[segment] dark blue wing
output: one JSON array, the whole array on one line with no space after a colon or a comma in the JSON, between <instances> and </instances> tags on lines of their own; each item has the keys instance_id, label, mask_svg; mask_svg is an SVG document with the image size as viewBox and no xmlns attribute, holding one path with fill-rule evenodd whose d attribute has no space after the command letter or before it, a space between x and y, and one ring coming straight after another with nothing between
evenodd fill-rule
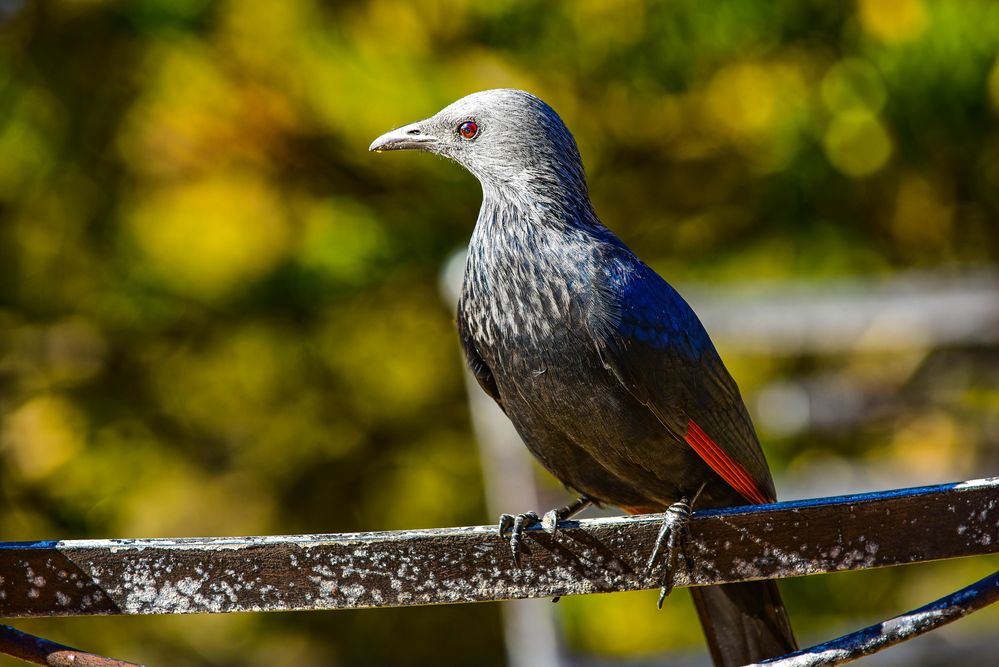
<instances>
[{"instance_id":1,"label":"dark blue wing","mask_svg":"<svg viewBox=\"0 0 999 667\"><path fill-rule=\"evenodd\" d=\"M736 384L729 374L702 325L690 307L677 292L650 268L625 250L607 262L602 299L605 306L591 315L589 327L605 365L641 403L645 404L678 439L686 442L731 485L752 501L761 502L775 498L773 482L763 453Z\"/></svg>"}]
</instances>

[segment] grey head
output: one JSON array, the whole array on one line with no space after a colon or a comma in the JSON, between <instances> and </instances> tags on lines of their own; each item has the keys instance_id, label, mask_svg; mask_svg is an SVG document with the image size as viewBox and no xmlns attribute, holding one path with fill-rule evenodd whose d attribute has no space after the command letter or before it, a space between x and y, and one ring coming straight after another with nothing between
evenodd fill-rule
<instances>
[{"instance_id":1,"label":"grey head","mask_svg":"<svg viewBox=\"0 0 999 667\"><path fill-rule=\"evenodd\" d=\"M393 130L377 138L369 147L370 151L417 150L438 154L459 163L479 179L485 192L515 190L522 196L526 190L551 196L553 188L566 190L574 195L573 199L587 199L585 177L575 140L558 115L549 105L530 93L513 89L495 89L474 93L460 99L428 118Z\"/></svg>"}]
</instances>

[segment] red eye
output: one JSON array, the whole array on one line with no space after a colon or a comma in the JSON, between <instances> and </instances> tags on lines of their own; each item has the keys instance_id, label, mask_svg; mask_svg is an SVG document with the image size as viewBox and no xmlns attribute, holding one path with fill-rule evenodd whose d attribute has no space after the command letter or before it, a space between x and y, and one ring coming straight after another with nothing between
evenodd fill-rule
<instances>
[{"instance_id":1,"label":"red eye","mask_svg":"<svg viewBox=\"0 0 999 667\"><path fill-rule=\"evenodd\" d=\"M476 123L472 121L466 121L460 125L458 129L459 133L464 139L469 140L473 139L478 134L478 127Z\"/></svg>"}]
</instances>

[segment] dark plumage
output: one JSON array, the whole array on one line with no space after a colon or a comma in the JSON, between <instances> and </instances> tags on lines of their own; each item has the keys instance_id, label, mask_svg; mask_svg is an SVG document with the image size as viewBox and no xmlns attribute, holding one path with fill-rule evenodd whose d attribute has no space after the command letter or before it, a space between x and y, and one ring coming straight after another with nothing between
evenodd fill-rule
<instances>
[{"instance_id":1,"label":"dark plumage","mask_svg":"<svg viewBox=\"0 0 999 667\"><path fill-rule=\"evenodd\" d=\"M483 389L501 405L534 455L558 480L589 499L635 512L660 512L681 498L697 497L698 508L771 501L776 497L768 467L737 388L696 315L678 293L601 224L590 203L583 168L574 139L557 114L537 97L518 90L490 90L466 96L428 119L389 132L372 143L371 150L420 149L449 157L471 171L482 184L483 202L470 244L458 314L459 335L469 363ZM692 590L717 664L742 664L794 650L795 642L774 582L758 582Z\"/></svg>"}]
</instances>

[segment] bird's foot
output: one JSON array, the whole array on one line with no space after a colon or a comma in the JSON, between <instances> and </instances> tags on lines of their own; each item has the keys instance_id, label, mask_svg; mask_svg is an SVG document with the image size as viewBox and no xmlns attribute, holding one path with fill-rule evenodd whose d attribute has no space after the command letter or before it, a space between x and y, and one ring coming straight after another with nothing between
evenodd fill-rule
<instances>
[{"instance_id":1,"label":"bird's foot","mask_svg":"<svg viewBox=\"0 0 999 667\"><path fill-rule=\"evenodd\" d=\"M522 551L523 535L525 530L539 523L545 531L551 535L556 533L559 522L570 518L590 505L593 501L584 496L559 509L553 509L545 513L542 519L535 512L531 511L518 515L502 514L499 519L499 534L501 538L508 539L515 564L519 569L520 565L520 556Z\"/></svg>"},{"instance_id":2,"label":"bird's foot","mask_svg":"<svg viewBox=\"0 0 999 667\"><path fill-rule=\"evenodd\" d=\"M661 610L664 601L673 589L678 557L682 550L686 555L686 545L688 534L688 526L691 510L689 501L685 497L669 507L663 514L662 523L654 548L646 567L646 573L651 572L661 557L664 562L664 572L657 605Z\"/></svg>"},{"instance_id":3,"label":"bird's foot","mask_svg":"<svg viewBox=\"0 0 999 667\"><path fill-rule=\"evenodd\" d=\"M542 521L535 512L529 511L515 516L510 514L501 514L499 521L499 535L501 539L508 539L515 566L520 569L520 561L524 530Z\"/></svg>"}]
</instances>

